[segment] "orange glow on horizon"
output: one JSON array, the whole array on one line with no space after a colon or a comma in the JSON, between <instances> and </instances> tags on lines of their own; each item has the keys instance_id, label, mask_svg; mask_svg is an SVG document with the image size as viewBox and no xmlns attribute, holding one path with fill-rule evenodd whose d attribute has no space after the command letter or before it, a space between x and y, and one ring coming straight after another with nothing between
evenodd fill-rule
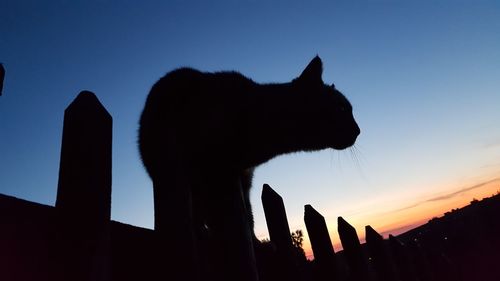
<instances>
[{"instance_id":1,"label":"orange glow on horizon","mask_svg":"<svg viewBox=\"0 0 500 281\"><path fill-rule=\"evenodd\" d=\"M451 189L447 188L439 189L447 191L438 193L426 198L411 201L399 200L407 205L395 204L391 206L386 206L385 210L380 210L370 213L364 212L348 217L344 217L349 223L355 227L361 242L364 243L365 235L364 226L369 225L386 238L389 234L398 235L424 224L434 217L441 217L447 212L453 209L465 207L474 199L480 200L492 196L500 191L500 177L496 178L471 185L465 188L457 188ZM331 239L336 252L342 249L337 231L336 219L333 223L327 221ZM307 231L304 231L304 250L308 259L313 259L313 255Z\"/></svg>"}]
</instances>

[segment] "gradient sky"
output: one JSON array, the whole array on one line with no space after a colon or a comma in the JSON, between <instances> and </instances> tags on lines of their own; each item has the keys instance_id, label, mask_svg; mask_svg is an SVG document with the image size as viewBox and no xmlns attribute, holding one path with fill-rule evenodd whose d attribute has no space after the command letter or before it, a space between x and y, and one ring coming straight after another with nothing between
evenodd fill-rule
<instances>
[{"instance_id":1,"label":"gradient sky","mask_svg":"<svg viewBox=\"0 0 500 281\"><path fill-rule=\"evenodd\" d=\"M77 1L1 0L0 5L0 60L7 70L4 93L0 98L0 193L50 205L55 203L64 109L82 89L93 91L114 118L112 219L147 228L154 226L151 183L142 166L136 145L138 121L146 96L153 83L168 71L180 66L191 66L205 71L236 70L258 82L286 82L296 77L317 53L324 61L324 82L334 83L350 100L362 131L354 150L301 153L280 157L256 169L252 199L256 222L256 233L262 238L268 236L260 198L262 183L269 183L284 199L291 229L304 229L303 206L308 203L325 216L335 245L339 241L336 235L336 217L342 216L356 227L362 237L368 223L381 232L397 233L421 223L448 210L468 204L470 200L491 195L500 189L500 28L500 1L204 1Z\"/></svg>"}]
</instances>

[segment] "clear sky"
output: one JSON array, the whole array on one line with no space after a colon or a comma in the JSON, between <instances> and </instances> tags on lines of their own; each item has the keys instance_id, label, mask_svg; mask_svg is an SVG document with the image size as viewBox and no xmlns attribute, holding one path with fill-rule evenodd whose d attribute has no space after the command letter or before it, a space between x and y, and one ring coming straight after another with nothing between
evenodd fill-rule
<instances>
[{"instance_id":1,"label":"clear sky","mask_svg":"<svg viewBox=\"0 0 500 281\"><path fill-rule=\"evenodd\" d=\"M339 242L336 232L336 217L342 216L356 227L362 237L366 223L383 233L396 233L423 222L448 210L468 204L473 199L491 195L500 189L500 3L495 1L211 1L82 1L1 0L0 5L0 60L7 70L4 93L0 98L0 193L50 205L55 203L64 109L82 89L93 91L114 118L112 219L147 228L153 227L152 185L142 166L136 145L138 121L146 96L153 83L168 71L181 66L191 66L205 71L236 70L258 82L286 82L296 77L317 53L324 61L324 82L334 83L350 100L362 132L354 150L301 153L277 158L257 169L252 193L257 233L262 239L267 233L260 197L262 183L268 183L283 197L291 229L305 229L303 221L303 205L310 204L326 217L335 245Z\"/></svg>"}]
</instances>

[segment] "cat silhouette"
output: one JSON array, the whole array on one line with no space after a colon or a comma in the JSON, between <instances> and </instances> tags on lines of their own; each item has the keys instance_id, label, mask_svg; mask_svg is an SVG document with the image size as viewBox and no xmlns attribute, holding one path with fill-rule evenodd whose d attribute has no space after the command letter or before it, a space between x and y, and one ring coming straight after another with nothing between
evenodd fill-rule
<instances>
[{"instance_id":1,"label":"cat silhouette","mask_svg":"<svg viewBox=\"0 0 500 281\"><path fill-rule=\"evenodd\" d=\"M290 82L262 84L257 83L237 72L229 71L208 73L189 68L179 68L168 73L153 86L148 96L141 116L138 142L142 161L153 183L155 218L155 229L161 231L174 240L181 239L194 240L196 229L204 227L210 229L216 220L211 214L222 215L223 211L212 211L221 195L217 181L227 177L238 177L241 182L250 228L254 225L249 196L254 168L279 155L302 151L315 151L331 148L339 150L353 146L360 131L352 113L352 106L343 94L332 85L326 85L322 79L322 60L316 55L300 75ZM182 237L173 233L178 230L182 233L193 232L193 237ZM193 249L183 249L188 252Z\"/></svg>"}]
</instances>

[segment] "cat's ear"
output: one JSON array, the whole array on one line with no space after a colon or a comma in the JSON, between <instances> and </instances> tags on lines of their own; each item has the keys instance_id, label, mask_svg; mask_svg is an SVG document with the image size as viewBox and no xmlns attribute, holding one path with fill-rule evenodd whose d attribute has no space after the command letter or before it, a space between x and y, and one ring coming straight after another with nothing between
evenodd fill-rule
<instances>
[{"instance_id":1,"label":"cat's ear","mask_svg":"<svg viewBox=\"0 0 500 281\"><path fill-rule=\"evenodd\" d=\"M311 61L303 71L301 75L300 75L298 79L305 82L322 83L322 74L323 68L321 59L317 55L316 57L311 60Z\"/></svg>"}]
</instances>

